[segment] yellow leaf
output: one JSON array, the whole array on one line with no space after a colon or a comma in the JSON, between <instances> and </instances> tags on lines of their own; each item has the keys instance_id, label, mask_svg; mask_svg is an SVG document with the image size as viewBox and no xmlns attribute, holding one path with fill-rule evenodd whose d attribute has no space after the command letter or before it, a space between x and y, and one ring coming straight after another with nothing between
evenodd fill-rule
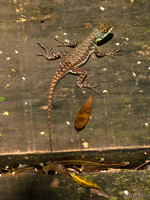
<instances>
[{"instance_id":1,"label":"yellow leaf","mask_svg":"<svg viewBox=\"0 0 150 200\"><path fill-rule=\"evenodd\" d=\"M69 173L76 183L81 186L85 187L96 188L100 188L97 184L92 181L78 175L74 173L69 172Z\"/></svg>"}]
</instances>

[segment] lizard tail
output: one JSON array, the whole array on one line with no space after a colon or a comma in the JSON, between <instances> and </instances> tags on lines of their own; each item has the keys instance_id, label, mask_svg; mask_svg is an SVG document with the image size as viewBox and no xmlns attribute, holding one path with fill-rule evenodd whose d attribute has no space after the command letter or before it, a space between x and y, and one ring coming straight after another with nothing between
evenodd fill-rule
<instances>
[{"instance_id":1,"label":"lizard tail","mask_svg":"<svg viewBox=\"0 0 150 200\"><path fill-rule=\"evenodd\" d=\"M71 63L68 62L66 58L66 53L64 52L59 53L61 54L61 65L60 67L56 72L51 83L49 91L48 102L48 120L49 136L49 140L51 155L51 160L53 164L53 151L52 147L51 130L51 114L52 100L54 91L57 84L61 79L69 73L68 67L69 68L71 67Z\"/></svg>"},{"instance_id":2,"label":"lizard tail","mask_svg":"<svg viewBox=\"0 0 150 200\"><path fill-rule=\"evenodd\" d=\"M65 75L65 72L62 76L62 70L60 69L58 69L54 76L50 86L48 98L48 122L49 136L49 140L51 155L51 160L53 163L53 152L52 145L51 130L51 116L52 102L53 94L56 86L60 79L64 77L67 73Z\"/></svg>"}]
</instances>

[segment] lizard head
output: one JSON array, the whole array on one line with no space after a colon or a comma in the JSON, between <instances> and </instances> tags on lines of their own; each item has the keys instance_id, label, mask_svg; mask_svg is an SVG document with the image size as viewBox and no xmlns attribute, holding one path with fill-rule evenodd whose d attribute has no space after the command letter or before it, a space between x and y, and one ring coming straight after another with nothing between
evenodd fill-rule
<instances>
[{"instance_id":1,"label":"lizard head","mask_svg":"<svg viewBox=\"0 0 150 200\"><path fill-rule=\"evenodd\" d=\"M97 36L94 42L97 43L104 39L108 34L112 31L113 27L112 25L104 23L100 23L98 27L95 29L97 33Z\"/></svg>"}]
</instances>

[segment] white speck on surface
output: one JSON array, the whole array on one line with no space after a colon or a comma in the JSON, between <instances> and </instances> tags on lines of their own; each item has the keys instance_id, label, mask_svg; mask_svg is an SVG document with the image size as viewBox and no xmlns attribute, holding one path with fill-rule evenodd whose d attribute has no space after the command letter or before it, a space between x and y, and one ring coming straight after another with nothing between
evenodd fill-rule
<instances>
[{"instance_id":1,"label":"white speck on surface","mask_svg":"<svg viewBox=\"0 0 150 200\"><path fill-rule=\"evenodd\" d=\"M16 8L16 12L19 12L21 10L17 9Z\"/></svg>"},{"instance_id":2,"label":"white speck on surface","mask_svg":"<svg viewBox=\"0 0 150 200\"><path fill-rule=\"evenodd\" d=\"M145 122L145 126L148 126L150 124L146 123Z\"/></svg>"},{"instance_id":3,"label":"white speck on surface","mask_svg":"<svg viewBox=\"0 0 150 200\"><path fill-rule=\"evenodd\" d=\"M73 143L73 139L70 139L70 142Z\"/></svg>"},{"instance_id":4,"label":"white speck on surface","mask_svg":"<svg viewBox=\"0 0 150 200\"><path fill-rule=\"evenodd\" d=\"M148 67L148 70L150 70L150 67Z\"/></svg>"},{"instance_id":5,"label":"white speck on surface","mask_svg":"<svg viewBox=\"0 0 150 200\"><path fill-rule=\"evenodd\" d=\"M100 6L100 10L104 11L106 9L104 7Z\"/></svg>"},{"instance_id":6,"label":"white speck on surface","mask_svg":"<svg viewBox=\"0 0 150 200\"><path fill-rule=\"evenodd\" d=\"M55 35L56 38L58 38L58 35Z\"/></svg>"},{"instance_id":7,"label":"white speck on surface","mask_svg":"<svg viewBox=\"0 0 150 200\"><path fill-rule=\"evenodd\" d=\"M125 38L126 41L129 41L129 38Z\"/></svg>"},{"instance_id":8,"label":"white speck on surface","mask_svg":"<svg viewBox=\"0 0 150 200\"><path fill-rule=\"evenodd\" d=\"M124 190L124 193L127 195L131 194L126 190Z\"/></svg>"},{"instance_id":9,"label":"white speck on surface","mask_svg":"<svg viewBox=\"0 0 150 200\"><path fill-rule=\"evenodd\" d=\"M107 90L103 90L103 93L106 94L108 93Z\"/></svg>"},{"instance_id":10,"label":"white speck on surface","mask_svg":"<svg viewBox=\"0 0 150 200\"><path fill-rule=\"evenodd\" d=\"M0 54L2 54L2 51L0 49Z\"/></svg>"},{"instance_id":11,"label":"white speck on surface","mask_svg":"<svg viewBox=\"0 0 150 200\"><path fill-rule=\"evenodd\" d=\"M3 115L8 116L9 114L8 110L7 112L6 110L3 114Z\"/></svg>"},{"instance_id":12,"label":"white speck on surface","mask_svg":"<svg viewBox=\"0 0 150 200\"><path fill-rule=\"evenodd\" d=\"M87 142L84 142L81 144L85 147L83 148L88 148L88 143Z\"/></svg>"},{"instance_id":13,"label":"white speck on surface","mask_svg":"<svg viewBox=\"0 0 150 200\"><path fill-rule=\"evenodd\" d=\"M63 33L63 35L67 35L67 33Z\"/></svg>"},{"instance_id":14,"label":"white speck on surface","mask_svg":"<svg viewBox=\"0 0 150 200\"><path fill-rule=\"evenodd\" d=\"M137 64L141 64L141 61L137 61Z\"/></svg>"},{"instance_id":15,"label":"white speck on surface","mask_svg":"<svg viewBox=\"0 0 150 200\"><path fill-rule=\"evenodd\" d=\"M65 40L66 43L70 43L70 40L66 39Z\"/></svg>"},{"instance_id":16,"label":"white speck on surface","mask_svg":"<svg viewBox=\"0 0 150 200\"><path fill-rule=\"evenodd\" d=\"M5 58L8 60L10 60L10 57Z\"/></svg>"},{"instance_id":17,"label":"white speck on surface","mask_svg":"<svg viewBox=\"0 0 150 200\"><path fill-rule=\"evenodd\" d=\"M65 124L70 125L70 122L68 121L65 122L67 123Z\"/></svg>"},{"instance_id":18,"label":"white speck on surface","mask_svg":"<svg viewBox=\"0 0 150 200\"><path fill-rule=\"evenodd\" d=\"M132 76L136 77L136 73L134 72L132 72Z\"/></svg>"},{"instance_id":19,"label":"white speck on surface","mask_svg":"<svg viewBox=\"0 0 150 200\"><path fill-rule=\"evenodd\" d=\"M18 54L18 52L19 51L15 50L15 54Z\"/></svg>"},{"instance_id":20,"label":"white speck on surface","mask_svg":"<svg viewBox=\"0 0 150 200\"><path fill-rule=\"evenodd\" d=\"M25 106L26 105L29 103L25 102Z\"/></svg>"},{"instance_id":21,"label":"white speck on surface","mask_svg":"<svg viewBox=\"0 0 150 200\"><path fill-rule=\"evenodd\" d=\"M121 44L119 43L115 43L116 46L119 46Z\"/></svg>"},{"instance_id":22,"label":"white speck on surface","mask_svg":"<svg viewBox=\"0 0 150 200\"><path fill-rule=\"evenodd\" d=\"M41 135L45 134L45 132L41 132L38 134L42 134Z\"/></svg>"},{"instance_id":23,"label":"white speck on surface","mask_svg":"<svg viewBox=\"0 0 150 200\"><path fill-rule=\"evenodd\" d=\"M16 72L17 71L13 68L12 67L12 72Z\"/></svg>"},{"instance_id":24,"label":"white speck on surface","mask_svg":"<svg viewBox=\"0 0 150 200\"><path fill-rule=\"evenodd\" d=\"M24 77L22 77L22 80L25 81L27 79Z\"/></svg>"}]
</instances>

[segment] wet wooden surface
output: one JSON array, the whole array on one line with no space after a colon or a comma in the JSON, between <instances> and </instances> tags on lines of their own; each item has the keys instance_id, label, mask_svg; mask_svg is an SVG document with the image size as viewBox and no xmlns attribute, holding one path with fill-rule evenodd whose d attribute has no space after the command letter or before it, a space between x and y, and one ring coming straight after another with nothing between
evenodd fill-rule
<instances>
[{"instance_id":1,"label":"wet wooden surface","mask_svg":"<svg viewBox=\"0 0 150 200\"><path fill-rule=\"evenodd\" d=\"M98 23L103 21L114 25L113 34L113 38L101 47L102 51L117 49L121 49L123 55L112 59L107 57L99 59L93 54L88 62L82 67L88 71L88 75L87 80L101 84L97 90L101 96L94 94L92 113L92 117L84 130L77 134L74 126L74 122L77 112L91 94L91 90L85 89L87 95L82 95L81 91L76 85L77 76L72 75L68 75L59 82L55 91L53 100L52 121L52 139L54 151L96 150L126 148L130 148L150 147L150 77L149 54L150 37L148 33L149 29L149 0L139 1L84 1L51 1L47 2L39 0L35 1L27 0L29 1L13 0L7 1L1 0L0 27L1 34L0 47L0 95L8 100L0 102L0 155L24 153L44 153L49 151L47 110L46 110L49 86L55 72L59 67L59 60L50 62L42 57L37 57L37 54L44 51L37 46L37 42L52 48L54 52L59 51L64 48L57 47L57 42L52 39L57 35L60 40L68 39L72 41L83 40L90 34L92 30ZM87 28L87 23L91 24L92 28ZM70 49L65 48L67 53Z\"/></svg>"}]
</instances>

